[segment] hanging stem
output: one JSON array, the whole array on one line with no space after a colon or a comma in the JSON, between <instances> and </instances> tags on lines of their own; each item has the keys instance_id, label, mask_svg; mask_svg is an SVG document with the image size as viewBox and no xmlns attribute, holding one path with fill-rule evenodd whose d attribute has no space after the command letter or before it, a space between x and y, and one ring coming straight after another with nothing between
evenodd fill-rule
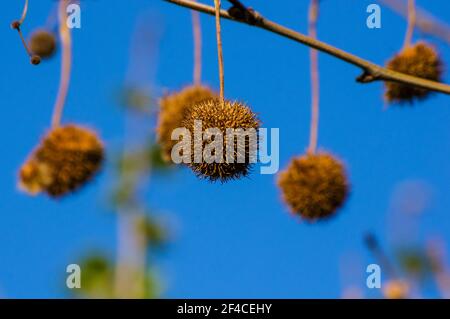
<instances>
[{"instance_id":1,"label":"hanging stem","mask_svg":"<svg viewBox=\"0 0 450 319\"><path fill-rule=\"evenodd\" d=\"M60 38L62 45L62 58L60 78L60 82L52 118L52 127L58 127L61 121L62 113L65 103L68 91L70 79L72 58L72 51L71 34L66 22L67 15L66 12L66 8L70 0L61 0L59 3L59 30Z\"/></svg>"},{"instance_id":2,"label":"hanging stem","mask_svg":"<svg viewBox=\"0 0 450 319\"><path fill-rule=\"evenodd\" d=\"M318 50L310 48L310 66L311 88L311 114L310 135L310 139L309 143L308 152L313 154L316 152L318 140L319 109L319 81L318 58ZM317 39L317 21L319 10L319 0L311 0L309 11L309 16L308 31L310 38Z\"/></svg>"},{"instance_id":3,"label":"hanging stem","mask_svg":"<svg viewBox=\"0 0 450 319\"><path fill-rule=\"evenodd\" d=\"M200 85L201 81L202 63L202 37L200 23L200 15L198 11L192 10L193 37L194 37L194 65L193 80L195 85Z\"/></svg>"},{"instance_id":4,"label":"hanging stem","mask_svg":"<svg viewBox=\"0 0 450 319\"><path fill-rule=\"evenodd\" d=\"M28 9L28 0L25 0L25 2L21 18L19 21L20 26L24 21L26 17Z\"/></svg>"},{"instance_id":5,"label":"hanging stem","mask_svg":"<svg viewBox=\"0 0 450 319\"><path fill-rule=\"evenodd\" d=\"M416 22L416 15L415 0L408 0L408 24L403 46L403 50L404 49L411 45L414 31L414 29Z\"/></svg>"},{"instance_id":6,"label":"hanging stem","mask_svg":"<svg viewBox=\"0 0 450 319\"><path fill-rule=\"evenodd\" d=\"M28 0L25 0L25 1L20 20L13 21L11 24L11 27L16 30L17 30L18 33L22 43L28 55L31 59L31 63L35 65L39 64L40 62L40 57L36 55L33 54L29 48L21 30L21 26L24 22L26 18L28 10Z\"/></svg>"},{"instance_id":7,"label":"hanging stem","mask_svg":"<svg viewBox=\"0 0 450 319\"><path fill-rule=\"evenodd\" d=\"M223 103L224 103L224 74L223 57L222 46L221 33L220 14L221 0L214 0L215 7L216 29L217 44L218 54L219 73L220 85L220 98Z\"/></svg>"},{"instance_id":8,"label":"hanging stem","mask_svg":"<svg viewBox=\"0 0 450 319\"><path fill-rule=\"evenodd\" d=\"M420 30L424 34L429 35L440 39L450 45L450 25L440 20L429 12L418 6L416 6L416 23L415 27ZM391 9L398 14L407 18L408 14L408 10L407 5L403 0L380 0L381 3L387 6Z\"/></svg>"}]
</instances>

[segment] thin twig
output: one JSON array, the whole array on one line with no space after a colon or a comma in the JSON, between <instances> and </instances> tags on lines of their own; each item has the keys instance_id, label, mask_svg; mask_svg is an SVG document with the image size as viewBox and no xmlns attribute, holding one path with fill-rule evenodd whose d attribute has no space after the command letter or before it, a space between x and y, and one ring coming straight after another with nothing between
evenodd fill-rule
<instances>
[{"instance_id":1,"label":"thin twig","mask_svg":"<svg viewBox=\"0 0 450 319\"><path fill-rule=\"evenodd\" d=\"M67 18L66 9L67 5L69 4L69 0L61 0L59 3L59 28L60 38L62 45L62 57L60 79L59 87L55 103L54 108L52 119L52 127L56 127L59 126L61 119L63 110L68 92L69 84L70 80L72 57L72 49L71 36L69 28L68 29L66 18Z\"/></svg>"},{"instance_id":2,"label":"thin twig","mask_svg":"<svg viewBox=\"0 0 450 319\"><path fill-rule=\"evenodd\" d=\"M450 94L450 85L445 84L416 77L390 70L368 61L357 56L346 52L330 45L297 32L282 26L276 23L266 19L252 9L251 13L256 22L252 23L247 19L239 18L235 15L231 16L229 12L221 9L220 16L226 19L255 26L306 45L333 56L346 62L355 65L363 70L363 74L356 79L361 83L367 83L380 80L386 81L390 81L422 88L433 91ZM212 15L215 15L215 8L210 6L194 2L191 0L163 0L171 3Z\"/></svg>"},{"instance_id":3,"label":"thin twig","mask_svg":"<svg viewBox=\"0 0 450 319\"><path fill-rule=\"evenodd\" d=\"M22 32L20 27L15 28L17 29L19 36L24 47L26 51L30 58L31 57L33 56L33 54L29 48L25 39Z\"/></svg>"},{"instance_id":4,"label":"thin twig","mask_svg":"<svg viewBox=\"0 0 450 319\"><path fill-rule=\"evenodd\" d=\"M310 137L308 152L313 154L316 152L318 140L319 111L319 82L318 59L318 51L314 49L310 49L310 56L311 90L311 114ZM308 33L310 37L315 39L317 36L317 22L319 11L319 0L311 0L309 11L309 15L308 20L309 20Z\"/></svg>"},{"instance_id":5,"label":"thin twig","mask_svg":"<svg viewBox=\"0 0 450 319\"><path fill-rule=\"evenodd\" d=\"M24 5L22 12L21 18L18 20L14 21L11 23L11 27L17 31L21 40L22 44L26 51L28 56L31 58L31 63L35 65L39 64L40 62L40 57L37 56L33 54L33 53L28 46L21 29L21 26L24 22L26 18L28 10L28 0L25 0Z\"/></svg>"},{"instance_id":6,"label":"thin twig","mask_svg":"<svg viewBox=\"0 0 450 319\"><path fill-rule=\"evenodd\" d=\"M416 17L415 0L408 0L408 24L403 46L404 49L411 45L414 31L414 29L416 22Z\"/></svg>"},{"instance_id":7,"label":"thin twig","mask_svg":"<svg viewBox=\"0 0 450 319\"><path fill-rule=\"evenodd\" d=\"M198 85L201 83L202 61L202 53L201 55L202 47L202 37L200 23L200 16L198 11L192 10L193 37L194 39L194 69L193 76L194 84Z\"/></svg>"},{"instance_id":8,"label":"thin twig","mask_svg":"<svg viewBox=\"0 0 450 319\"><path fill-rule=\"evenodd\" d=\"M223 53L222 48L221 31L220 16L221 10L220 8L221 4L221 0L214 0L215 7L216 27L217 46L218 54L219 73L220 85L220 99L224 104L224 72Z\"/></svg>"},{"instance_id":9,"label":"thin twig","mask_svg":"<svg viewBox=\"0 0 450 319\"><path fill-rule=\"evenodd\" d=\"M25 0L25 2L21 18L19 21L20 25L25 21L28 9L28 0Z\"/></svg>"}]
</instances>

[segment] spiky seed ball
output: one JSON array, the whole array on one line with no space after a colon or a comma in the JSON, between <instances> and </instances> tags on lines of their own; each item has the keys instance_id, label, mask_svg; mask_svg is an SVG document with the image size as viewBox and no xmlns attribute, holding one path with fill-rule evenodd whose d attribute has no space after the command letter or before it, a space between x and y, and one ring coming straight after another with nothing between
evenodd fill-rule
<instances>
[{"instance_id":1,"label":"spiky seed ball","mask_svg":"<svg viewBox=\"0 0 450 319\"><path fill-rule=\"evenodd\" d=\"M43 139L41 143L32 155L29 161L22 167L20 175L21 183L25 189L31 192L37 192L41 191L45 192L52 197L60 197L70 193L78 189L87 183L99 170L103 161L104 156L103 145L95 133L85 128L74 125L66 125L51 130Z\"/></svg>"},{"instance_id":2,"label":"spiky seed ball","mask_svg":"<svg viewBox=\"0 0 450 319\"><path fill-rule=\"evenodd\" d=\"M246 136L244 141L245 145L238 145L239 139L235 138L233 147L234 151L234 162L228 162L226 158L227 149L226 140L226 131L228 128L239 129L249 132L249 129L254 129L256 140L253 142L258 143L258 130L260 123L255 113L253 113L249 107L239 102L225 101L224 102L219 99L210 99L192 105L185 110L181 126L187 128L193 137L191 140L191 161L188 165L194 172L199 177L205 178L211 181L219 181L223 182L247 176L251 168L252 164L250 160L250 140ZM219 129L223 135L223 158L221 163L207 163L203 157L199 163L195 163L194 150L195 137L193 133L196 120L202 121L202 130L204 133L207 129L214 128ZM238 153L245 155L245 162L241 163L238 162ZM199 145L203 145L202 150L210 141L198 141Z\"/></svg>"},{"instance_id":3,"label":"spiky seed ball","mask_svg":"<svg viewBox=\"0 0 450 319\"><path fill-rule=\"evenodd\" d=\"M387 68L396 71L418 77L440 82L443 71L443 64L434 48L430 45L424 42L420 42L416 44L408 47L393 57L387 64ZM425 98L429 95L430 91L420 88L392 82L385 82L385 99L391 103L402 103L407 102L411 103L415 100L421 100Z\"/></svg>"},{"instance_id":4,"label":"spiky seed ball","mask_svg":"<svg viewBox=\"0 0 450 319\"><path fill-rule=\"evenodd\" d=\"M188 106L199 102L217 97L217 94L207 87L202 85L191 85L178 92L173 93L165 96L160 100L160 110L158 119L157 130L156 128L158 141L161 146L163 158L166 162L171 162L171 151L176 142L171 140L172 131L177 128L181 127L181 121L183 117L184 111Z\"/></svg>"},{"instance_id":5,"label":"spiky seed ball","mask_svg":"<svg viewBox=\"0 0 450 319\"><path fill-rule=\"evenodd\" d=\"M30 50L36 55L44 59L49 58L53 55L56 49L56 38L52 33L42 29L37 30L31 35L29 43Z\"/></svg>"},{"instance_id":6,"label":"spiky seed ball","mask_svg":"<svg viewBox=\"0 0 450 319\"><path fill-rule=\"evenodd\" d=\"M348 195L348 191L349 187L346 174L345 169L342 163L330 154L323 152L316 154L307 154L293 159L287 168L279 174L278 180L278 184L282 192L282 197L293 213L297 214L306 220L311 221L328 218L334 215L337 210L342 206Z\"/></svg>"}]
</instances>

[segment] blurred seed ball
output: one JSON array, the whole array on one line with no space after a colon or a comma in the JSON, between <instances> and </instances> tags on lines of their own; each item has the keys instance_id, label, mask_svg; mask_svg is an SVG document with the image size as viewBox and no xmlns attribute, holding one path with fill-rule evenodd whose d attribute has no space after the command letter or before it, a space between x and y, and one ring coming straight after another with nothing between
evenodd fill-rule
<instances>
[{"instance_id":1,"label":"blurred seed ball","mask_svg":"<svg viewBox=\"0 0 450 319\"><path fill-rule=\"evenodd\" d=\"M25 164L20 173L21 183L26 186L25 189L32 193L41 192L45 192L52 197L57 198L75 191L87 183L99 170L103 161L104 155L103 145L95 133L85 128L75 125L65 125L51 130L43 139L41 143L34 152L30 161Z\"/></svg>"},{"instance_id":2,"label":"blurred seed ball","mask_svg":"<svg viewBox=\"0 0 450 319\"><path fill-rule=\"evenodd\" d=\"M187 107L191 105L199 102L217 97L217 94L207 87L202 85L191 85L178 92L173 93L163 97L160 101L160 110L158 119L157 129L156 127L158 142L161 146L163 159L167 162L171 162L171 152L172 148L176 143L178 141L172 141L171 136L173 130L180 127L184 112Z\"/></svg>"},{"instance_id":3,"label":"blurred seed ball","mask_svg":"<svg viewBox=\"0 0 450 319\"><path fill-rule=\"evenodd\" d=\"M392 280L383 284L383 289L382 289L384 297L388 299L404 299L408 297L409 290L409 286L408 283L402 280Z\"/></svg>"},{"instance_id":4,"label":"blurred seed ball","mask_svg":"<svg viewBox=\"0 0 450 319\"><path fill-rule=\"evenodd\" d=\"M314 221L328 218L334 215L338 209L342 206L348 196L349 186L344 166L340 161L330 154L322 152L317 154L306 154L293 159L287 168L279 174L278 181L278 185L282 192L282 197L293 213L300 215L304 219L310 221Z\"/></svg>"},{"instance_id":5,"label":"blurred seed ball","mask_svg":"<svg viewBox=\"0 0 450 319\"><path fill-rule=\"evenodd\" d=\"M50 58L54 54L56 50L56 37L51 32L41 29L39 29L32 33L29 42L29 47L32 52L40 57L44 59Z\"/></svg>"},{"instance_id":6,"label":"blurred seed ball","mask_svg":"<svg viewBox=\"0 0 450 319\"><path fill-rule=\"evenodd\" d=\"M36 55L32 55L30 59L30 63L34 65L39 65L41 61L41 60L40 56Z\"/></svg>"},{"instance_id":7,"label":"blurred seed ball","mask_svg":"<svg viewBox=\"0 0 450 319\"><path fill-rule=\"evenodd\" d=\"M436 50L430 45L424 42L418 42L417 44L408 47L393 57L387 64L387 68L396 71L418 77L439 82L442 80L443 64ZM415 100L423 100L429 95L430 91L417 87L386 81L385 84L385 99L390 103L403 103L407 102L411 103Z\"/></svg>"},{"instance_id":8,"label":"blurred seed ball","mask_svg":"<svg viewBox=\"0 0 450 319\"><path fill-rule=\"evenodd\" d=\"M242 129L246 132L250 132L254 128L255 141L252 142L258 143L258 130L260 126L260 122L256 115L249 107L242 103L230 101L222 101L217 98L200 102L192 105L186 109L183 118L181 127L188 129L192 136L191 141L191 161L188 165L198 177L205 178L211 181L217 181L226 182L233 179L237 179L248 175L252 165L250 158L250 138L246 137L244 141L245 145L239 145L239 139L234 138L234 162L229 162L226 158L227 149L226 140L226 133L227 129ZM219 129L223 136L223 148L222 152L223 156L222 162L216 162L208 163L202 156L201 161L196 163L194 158L195 152L194 146L195 142L194 129L195 125L195 121L201 121L203 133L209 129ZM245 157L245 161L240 163L237 156L240 151ZM212 141L206 141L198 142L201 146L203 143L202 151L207 143Z\"/></svg>"}]
</instances>

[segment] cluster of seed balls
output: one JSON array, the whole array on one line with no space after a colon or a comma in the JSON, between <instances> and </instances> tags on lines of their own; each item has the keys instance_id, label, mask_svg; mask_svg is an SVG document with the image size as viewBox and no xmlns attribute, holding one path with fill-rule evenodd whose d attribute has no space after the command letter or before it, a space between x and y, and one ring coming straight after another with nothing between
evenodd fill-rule
<instances>
[{"instance_id":1,"label":"cluster of seed balls","mask_svg":"<svg viewBox=\"0 0 450 319\"><path fill-rule=\"evenodd\" d=\"M32 194L44 192L50 196L56 198L69 194L77 190L91 180L101 167L104 157L104 149L101 141L93 131L76 125L65 125L51 130L43 139L40 144L20 170L19 176L21 188Z\"/></svg>"},{"instance_id":2,"label":"cluster of seed balls","mask_svg":"<svg viewBox=\"0 0 450 319\"><path fill-rule=\"evenodd\" d=\"M304 220L311 221L326 219L333 216L343 205L348 196L349 190L349 184L344 165L339 160L329 153L322 152L315 154L309 153L293 159L285 170L280 173L278 179L278 185L281 190L283 199L294 214L301 216ZM220 101L215 93L205 87L197 85L188 87L177 93L166 96L160 102L161 107L157 131L159 142L162 146L164 159L170 162L172 148L179 141L171 141L171 135L174 128L184 127L193 133L194 121L201 120L203 130L210 128L220 128L223 132L227 128L259 128L260 123L255 114L246 106L238 102ZM435 81L441 81L442 71L442 62L434 49L425 43L420 42L415 45L408 47L394 57L387 65L388 69ZM218 163L194 162L193 147L195 140L191 138L191 161L188 165L198 176L214 181L218 180L225 181L242 177L247 175L251 166L250 162L240 163ZM420 88L392 82L385 82L386 88L385 97L388 102L402 103L425 98L430 92ZM248 149L246 149L246 159L248 159Z\"/></svg>"},{"instance_id":3,"label":"cluster of seed balls","mask_svg":"<svg viewBox=\"0 0 450 319\"><path fill-rule=\"evenodd\" d=\"M186 128L193 135L195 121L202 121L202 130L203 132L211 128L218 128L225 136L226 128L239 129L258 129L260 125L258 118L249 107L242 103L229 101L221 101L216 94L208 88L200 85L194 85L186 88L179 92L164 97L160 102L160 111L157 129L158 140L162 147L163 152L163 156L166 161L171 161L171 154L173 146L178 142L171 139L172 131L177 128ZM223 160L218 162L209 163L203 159L199 162L194 162L194 146L195 140L191 137L191 161L187 164L198 177L206 178L211 181L218 181L225 182L229 180L247 176L251 168L250 151L249 144L245 149L245 163L238 163L237 150L233 162L227 161L226 156L227 144L223 143ZM237 141L234 141L233 149L238 150ZM201 141L203 147L207 142Z\"/></svg>"},{"instance_id":4,"label":"cluster of seed balls","mask_svg":"<svg viewBox=\"0 0 450 319\"><path fill-rule=\"evenodd\" d=\"M418 42L417 44L407 47L392 58L387 64L387 68L396 71L410 75L430 80L439 82L442 80L443 64L435 49L430 45L424 42ZM385 98L388 102L399 103L410 103L416 100L421 100L425 98L429 95L430 91L413 86L392 82L385 82Z\"/></svg>"},{"instance_id":5,"label":"cluster of seed balls","mask_svg":"<svg viewBox=\"0 0 450 319\"><path fill-rule=\"evenodd\" d=\"M348 184L344 167L340 162L328 153L308 154L294 159L286 170L279 174L278 184L282 191L284 200L290 207L293 212L310 221L327 218L333 215L336 210L342 206L348 194ZM223 102L208 88L196 85L188 87L179 92L164 97L160 102L160 111L157 129L159 143L162 145L163 155L166 161L171 161L172 148L178 141L171 141L172 130L183 127L193 133L195 121L201 120L203 132L209 128L217 128L224 132L227 128L258 129L261 123L255 114L243 103L227 101ZM191 139L191 161L187 165L199 177L222 182L247 176L251 168L249 149L246 144L245 151L245 163L238 163L235 156L235 162L224 162L220 163L195 162L193 150L195 139ZM226 144L222 153L226 155Z\"/></svg>"}]
</instances>

